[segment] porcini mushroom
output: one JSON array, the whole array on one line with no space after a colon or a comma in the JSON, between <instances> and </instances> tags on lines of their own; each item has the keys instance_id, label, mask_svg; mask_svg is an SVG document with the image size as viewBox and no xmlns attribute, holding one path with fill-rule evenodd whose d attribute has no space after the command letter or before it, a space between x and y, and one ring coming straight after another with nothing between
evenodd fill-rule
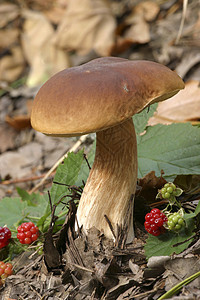
<instances>
[{"instance_id":1,"label":"porcini mushroom","mask_svg":"<svg viewBox=\"0 0 200 300\"><path fill-rule=\"evenodd\" d=\"M83 227L85 232L93 226L103 231L106 237L111 238L116 234L118 226L123 226L129 218L127 243L134 239L133 220L133 202L130 196L135 194L137 175L137 145L132 116L151 104L168 99L185 87L182 80L177 74L161 64L148 61L131 61L126 59L114 57L106 57L93 60L86 64L61 71L48 80L41 88L35 98L32 109L31 122L34 129L48 135L69 137L82 135L88 133L96 132L96 150L95 159L79 203L77 214L78 224ZM113 233L111 231L108 220L112 223Z\"/></svg>"}]
</instances>

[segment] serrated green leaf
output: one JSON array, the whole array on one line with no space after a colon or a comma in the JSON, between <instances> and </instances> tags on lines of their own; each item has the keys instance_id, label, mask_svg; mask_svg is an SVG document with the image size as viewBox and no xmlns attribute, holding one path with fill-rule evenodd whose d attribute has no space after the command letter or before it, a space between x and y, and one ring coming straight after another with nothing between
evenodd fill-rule
<instances>
[{"instance_id":1,"label":"serrated green leaf","mask_svg":"<svg viewBox=\"0 0 200 300\"><path fill-rule=\"evenodd\" d=\"M54 182L58 182L64 184L70 185L74 185L76 181L81 168L81 166L83 162L83 149L76 154L72 152L73 153L68 153L67 159L66 157L63 163L64 164L60 164L57 170L56 174L54 178ZM51 200L53 204L59 201L63 196L67 195L68 191L67 186L54 183L53 184L50 191Z\"/></svg>"},{"instance_id":2,"label":"serrated green leaf","mask_svg":"<svg viewBox=\"0 0 200 300\"><path fill-rule=\"evenodd\" d=\"M147 258L148 259L153 256L169 256L173 254L174 253L178 254L185 250L192 241L192 239L185 241L188 239L193 235L194 226L194 222L191 218L190 220L187 220L187 227L182 231L178 234L168 231L158 237L149 234L146 243L145 247L144 245L145 254ZM174 247L175 244L179 244L179 245Z\"/></svg>"},{"instance_id":3,"label":"serrated green leaf","mask_svg":"<svg viewBox=\"0 0 200 300\"><path fill-rule=\"evenodd\" d=\"M162 169L164 172L164 176L168 181L173 180L175 176L183 174L200 174L200 129L188 123L184 124L156 125L152 127L148 127L145 134L141 136L138 136L138 177L141 178L151 171L155 171L156 176L160 176Z\"/></svg>"},{"instance_id":4,"label":"serrated green leaf","mask_svg":"<svg viewBox=\"0 0 200 300\"><path fill-rule=\"evenodd\" d=\"M135 128L136 134L140 134L140 133L144 132L145 129L147 125L149 118L152 117L157 108L158 104L156 103L148 107L138 114L137 114L133 116L133 120Z\"/></svg>"},{"instance_id":5,"label":"serrated green leaf","mask_svg":"<svg viewBox=\"0 0 200 300\"><path fill-rule=\"evenodd\" d=\"M0 226L2 226L6 225L10 228L14 226L12 225L17 222L21 219L25 217L27 213L27 202L22 201L19 197L14 198L4 197L0 202Z\"/></svg>"}]
</instances>

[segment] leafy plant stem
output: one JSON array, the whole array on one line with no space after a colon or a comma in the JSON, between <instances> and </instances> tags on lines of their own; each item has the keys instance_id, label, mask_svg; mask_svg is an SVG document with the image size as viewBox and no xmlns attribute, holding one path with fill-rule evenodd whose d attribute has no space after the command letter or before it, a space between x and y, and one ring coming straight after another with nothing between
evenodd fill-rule
<instances>
[{"instance_id":1,"label":"leafy plant stem","mask_svg":"<svg viewBox=\"0 0 200 300\"><path fill-rule=\"evenodd\" d=\"M40 217L32 216L29 215L28 218L34 220L40 220Z\"/></svg>"},{"instance_id":2,"label":"leafy plant stem","mask_svg":"<svg viewBox=\"0 0 200 300\"><path fill-rule=\"evenodd\" d=\"M159 296L158 300L168 299L179 292L180 289L184 286L188 284L200 276L200 271L192 275L176 285L171 289L160 297Z\"/></svg>"},{"instance_id":3,"label":"leafy plant stem","mask_svg":"<svg viewBox=\"0 0 200 300\"><path fill-rule=\"evenodd\" d=\"M5 263L10 262L12 260L10 255L4 260L2 261Z\"/></svg>"}]
</instances>

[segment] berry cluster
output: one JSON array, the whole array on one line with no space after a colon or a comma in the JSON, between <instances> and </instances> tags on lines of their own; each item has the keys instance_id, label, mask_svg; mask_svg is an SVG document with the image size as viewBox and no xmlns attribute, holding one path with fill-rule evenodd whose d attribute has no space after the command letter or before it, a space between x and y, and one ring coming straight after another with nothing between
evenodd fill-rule
<instances>
[{"instance_id":1,"label":"berry cluster","mask_svg":"<svg viewBox=\"0 0 200 300\"><path fill-rule=\"evenodd\" d=\"M11 231L6 227L0 227L0 249L8 245L9 243L9 241L11 237Z\"/></svg>"},{"instance_id":2,"label":"berry cluster","mask_svg":"<svg viewBox=\"0 0 200 300\"><path fill-rule=\"evenodd\" d=\"M170 205L177 204L176 196L177 197L179 197L183 192L183 190L175 186L177 185L173 184L175 183L169 182L165 184L162 189L159 190L157 195L156 198L164 199L169 201Z\"/></svg>"},{"instance_id":3,"label":"berry cluster","mask_svg":"<svg viewBox=\"0 0 200 300\"><path fill-rule=\"evenodd\" d=\"M178 232L185 227L185 222L183 218L179 213L180 212L176 212L172 214L170 215L169 215L167 224L169 229L169 230L173 231Z\"/></svg>"},{"instance_id":4,"label":"berry cluster","mask_svg":"<svg viewBox=\"0 0 200 300\"><path fill-rule=\"evenodd\" d=\"M177 197L177 193L175 184L171 183L166 183L162 189L161 188L161 192L160 190L163 199L167 199L170 200L170 199L175 197L176 195Z\"/></svg>"},{"instance_id":5,"label":"berry cluster","mask_svg":"<svg viewBox=\"0 0 200 300\"><path fill-rule=\"evenodd\" d=\"M160 209L154 208L156 209L152 209L150 213L146 214L145 219L145 223L144 223L146 231L151 234L155 236L159 236L160 234L164 232L165 229L163 225L167 222L168 219L167 219L166 215L159 210Z\"/></svg>"},{"instance_id":6,"label":"berry cluster","mask_svg":"<svg viewBox=\"0 0 200 300\"><path fill-rule=\"evenodd\" d=\"M0 261L0 286L4 284L6 279L8 276L13 274L13 267L11 263L5 263L2 261Z\"/></svg>"},{"instance_id":7,"label":"berry cluster","mask_svg":"<svg viewBox=\"0 0 200 300\"><path fill-rule=\"evenodd\" d=\"M31 222L26 222L28 223L23 223L17 228L18 234L17 232L17 237L19 240L21 244L31 244L32 242L37 240L39 235L39 230L37 226L35 226L35 224Z\"/></svg>"}]
</instances>

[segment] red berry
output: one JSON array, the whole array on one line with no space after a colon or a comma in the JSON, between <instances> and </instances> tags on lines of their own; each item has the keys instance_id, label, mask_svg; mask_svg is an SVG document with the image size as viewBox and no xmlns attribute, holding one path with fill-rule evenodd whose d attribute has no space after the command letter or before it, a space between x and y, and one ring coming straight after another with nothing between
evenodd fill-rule
<instances>
[{"instance_id":1,"label":"red berry","mask_svg":"<svg viewBox=\"0 0 200 300\"><path fill-rule=\"evenodd\" d=\"M8 267L13 268L13 267L11 263L6 263L6 267Z\"/></svg>"},{"instance_id":2,"label":"red berry","mask_svg":"<svg viewBox=\"0 0 200 300\"><path fill-rule=\"evenodd\" d=\"M39 229L37 228L39 227L35 226L30 228L30 232L33 234L37 233Z\"/></svg>"},{"instance_id":3,"label":"red berry","mask_svg":"<svg viewBox=\"0 0 200 300\"><path fill-rule=\"evenodd\" d=\"M0 268L0 276L4 273L4 269Z\"/></svg>"},{"instance_id":4,"label":"red berry","mask_svg":"<svg viewBox=\"0 0 200 300\"><path fill-rule=\"evenodd\" d=\"M151 227L152 232L153 231L157 231L159 228L160 227L156 226L156 224L152 224Z\"/></svg>"},{"instance_id":5,"label":"red berry","mask_svg":"<svg viewBox=\"0 0 200 300\"><path fill-rule=\"evenodd\" d=\"M5 243L0 241L0 249L4 247L5 247Z\"/></svg>"},{"instance_id":6,"label":"red berry","mask_svg":"<svg viewBox=\"0 0 200 300\"><path fill-rule=\"evenodd\" d=\"M155 236L159 236L161 233L159 229L155 230L153 230L151 234Z\"/></svg>"},{"instance_id":7,"label":"red berry","mask_svg":"<svg viewBox=\"0 0 200 300\"><path fill-rule=\"evenodd\" d=\"M34 241L36 241L39 235L39 231L38 227L33 224L35 223L29 222L25 222L27 223L23 223L19 226L18 227L18 232L17 237L19 240L21 244L30 244Z\"/></svg>"},{"instance_id":8,"label":"red berry","mask_svg":"<svg viewBox=\"0 0 200 300\"><path fill-rule=\"evenodd\" d=\"M32 234L31 238L33 242L34 241L38 239L38 235L36 234Z\"/></svg>"},{"instance_id":9,"label":"red berry","mask_svg":"<svg viewBox=\"0 0 200 300\"><path fill-rule=\"evenodd\" d=\"M20 231L17 235L17 237L19 240L23 240L26 236L25 237L25 233L21 232Z\"/></svg>"},{"instance_id":10,"label":"red berry","mask_svg":"<svg viewBox=\"0 0 200 300\"><path fill-rule=\"evenodd\" d=\"M28 237L27 236L24 240L24 244L31 244L32 243L32 239Z\"/></svg>"},{"instance_id":11,"label":"red berry","mask_svg":"<svg viewBox=\"0 0 200 300\"><path fill-rule=\"evenodd\" d=\"M145 222L144 225L147 232L155 236L159 236L160 234L164 232L165 229L163 225L166 221L167 223L167 218L164 213L162 213L159 209L155 208L156 209L152 209L150 213L146 214L145 218Z\"/></svg>"},{"instance_id":12,"label":"red berry","mask_svg":"<svg viewBox=\"0 0 200 300\"><path fill-rule=\"evenodd\" d=\"M6 267L4 271L5 274L10 275L13 273L12 268L8 267Z\"/></svg>"},{"instance_id":13,"label":"red berry","mask_svg":"<svg viewBox=\"0 0 200 300\"><path fill-rule=\"evenodd\" d=\"M5 283L6 278L12 274L13 274L13 267L11 263L5 263L2 261L0 261L0 286Z\"/></svg>"},{"instance_id":14,"label":"red berry","mask_svg":"<svg viewBox=\"0 0 200 300\"><path fill-rule=\"evenodd\" d=\"M17 229L18 233L20 233L24 232L24 231L21 225L20 226L19 225Z\"/></svg>"},{"instance_id":15,"label":"red berry","mask_svg":"<svg viewBox=\"0 0 200 300\"><path fill-rule=\"evenodd\" d=\"M32 234L30 231L25 231L25 235L27 238L31 238Z\"/></svg>"},{"instance_id":16,"label":"red berry","mask_svg":"<svg viewBox=\"0 0 200 300\"><path fill-rule=\"evenodd\" d=\"M155 208L151 210L151 212L153 215L158 214L160 215L161 211L157 208Z\"/></svg>"},{"instance_id":17,"label":"red berry","mask_svg":"<svg viewBox=\"0 0 200 300\"><path fill-rule=\"evenodd\" d=\"M162 221L164 220L160 217L155 219L155 223L158 227L162 227L164 222Z\"/></svg>"},{"instance_id":18,"label":"red berry","mask_svg":"<svg viewBox=\"0 0 200 300\"><path fill-rule=\"evenodd\" d=\"M6 227L0 227L0 249L8 245L9 243L9 241L11 237L11 231Z\"/></svg>"},{"instance_id":19,"label":"red berry","mask_svg":"<svg viewBox=\"0 0 200 300\"><path fill-rule=\"evenodd\" d=\"M148 221L152 218L152 214L151 213L147 213L145 217L145 220Z\"/></svg>"}]
</instances>

